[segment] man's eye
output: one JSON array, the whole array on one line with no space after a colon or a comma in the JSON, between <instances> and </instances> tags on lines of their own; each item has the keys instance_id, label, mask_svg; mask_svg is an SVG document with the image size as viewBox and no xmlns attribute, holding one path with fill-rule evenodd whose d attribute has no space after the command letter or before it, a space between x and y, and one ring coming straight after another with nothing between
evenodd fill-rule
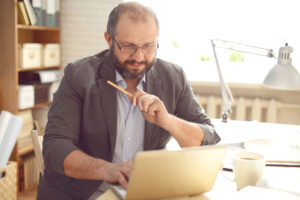
<instances>
[{"instance_id":1,"label":"man's eye","mask_svg":"<svg viewBox=\"0 0 300 200\"><path fill-rule=\"evenodd\" d=\"M152 44L151 45L147 45L143 46L143 49L151 49L155 46Z\"/></svg>"},{"instance_id":2,"label":"man's eye","mask_svg":"<svg viewBox=\"0 0 300 200\"><path fill-rule=\"evenodd\" d=\"M125 47L123 48L130 49L135 49L136 47L132 45L126 45L122 47Z\"/></svg>"}]
</instances>

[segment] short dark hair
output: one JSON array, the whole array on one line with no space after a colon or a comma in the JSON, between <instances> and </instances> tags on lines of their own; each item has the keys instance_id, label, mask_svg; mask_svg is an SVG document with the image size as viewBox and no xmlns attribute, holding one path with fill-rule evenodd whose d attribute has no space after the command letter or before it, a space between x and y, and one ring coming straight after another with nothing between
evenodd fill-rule
<instances>
[{"instance_id":1,"label":"short dark hair","mask_svg":"<svg viewBox=\"0 0 300 200\"><path fill-rule=\"evenodd\" d=\"M131 14L130 17L133 21L142 20L146 20L147 15L148 16L152 16L154 19L156 23L158 28L159 28L159 23L155 13L154 13L152 9L136 2L128 2L119 4L115 7L114 7L109 16L109 17L107 25L107 33L108 33L113 37L115 37L115 30L117 23L119 20L121 15L128 12L129 13Z\"/></svg>"}]
</instances>

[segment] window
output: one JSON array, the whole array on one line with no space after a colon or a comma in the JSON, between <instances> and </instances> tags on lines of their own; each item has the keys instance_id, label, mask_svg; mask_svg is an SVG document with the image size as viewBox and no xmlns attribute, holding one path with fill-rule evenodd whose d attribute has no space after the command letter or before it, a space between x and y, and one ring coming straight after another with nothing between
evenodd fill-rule
<instances>
[{"instance_id":1,"label":"window","mask_svg":"<svg viewBox=\"0 0 300 200\"><path fill-rule=\"evenodd\" d=\"M216 66L210 41L212 39L222 39L256 46L266 48L273 48L276 57L280 48L287 42L294 50L293 55L293 64L299 72L300 70L300 31L297 20L300 19L300 13L297 4L297 0L288 0L284 1L276 0L250 0L246 1L232 0L158 0L136 0L143 4L152 7L156 13L160 22L160 29L158 57L179 64L185 69L188 79L199 81L218 81ZM231 51L217 48L217 52L224 79L228 82L236 82L261 84L270 69L277 63L277 59L273 59L259 56Z\"/></svg>"}]
</instances>

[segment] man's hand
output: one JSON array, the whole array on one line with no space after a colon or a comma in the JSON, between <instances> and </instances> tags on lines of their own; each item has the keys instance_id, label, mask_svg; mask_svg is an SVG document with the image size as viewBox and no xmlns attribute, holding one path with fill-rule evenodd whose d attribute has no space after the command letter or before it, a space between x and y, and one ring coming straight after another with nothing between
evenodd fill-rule
<instances>
[{"instance_id":1,"label":"man's hand","mask_svg":"<svg viewBox=\"0 0 300 200\"><path fill-rule=\"evenodd\" d=\"M128 185L128 182L132 168L133 164L132 160L127 162L121 163L107 163L107 165L104 172L104 181L113 184L119 183L123 188L127 189Z\"/></svg>"},{"instance_id":2,"label":"man's hand","mask_svg":"<svg viewBox=\"0 0 300 200\"><path fill-rule=\"evenodd\" d=\"M141 111L145 119L149 122L159 126L166 129L171 116L170 115L166 109L164 104L157 96L151 95L140 90L139 90L134 94L132 102L133 105L137 105Z\"/></svg>"},{"instance_id":3,"label":"man's hand","mask_svg":"<svg viewBox=\"0 0 300 200\"><path fill-rule=\"evenodd\" d=\"M168 113L164 104L157 96L151 95L142 91L138 90L133 96L132 101L132 105L137 105L141 111L144 117L147 121L160 127L164 129L174 137L177 141L181 147L197 146L201 145L204 137L204 133L199 125L179 118L173 115Z\"/></svg>"}]
</instances>

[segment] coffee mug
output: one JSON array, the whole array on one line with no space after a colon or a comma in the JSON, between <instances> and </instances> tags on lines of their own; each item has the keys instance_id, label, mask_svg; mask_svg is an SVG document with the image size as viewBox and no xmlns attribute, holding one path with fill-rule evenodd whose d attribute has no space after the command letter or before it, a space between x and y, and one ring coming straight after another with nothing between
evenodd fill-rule
<instances>
[{"instance_id":1,"label":"coffee mug","mask_svg":"<svg viewBox=\"0 0 300 200\"><path fill-rule=\"evenodd\" d=\"M245 152L241 152L234 155L232 161L234 176L234 182L235 180L237 186L237 190L239 190L246 186L250 185L254 186L257 182L262 177L264 169L265 163L265 161L264 156L256 153Z\"/></svg>"}]
</instances>

